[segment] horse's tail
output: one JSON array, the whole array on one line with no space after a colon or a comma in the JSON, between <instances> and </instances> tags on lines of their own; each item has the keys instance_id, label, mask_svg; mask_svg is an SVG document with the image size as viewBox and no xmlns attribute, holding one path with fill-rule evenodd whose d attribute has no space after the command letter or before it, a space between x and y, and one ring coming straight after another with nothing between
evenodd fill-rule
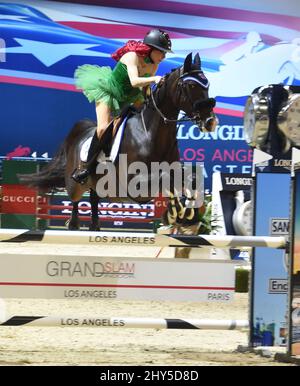
<instances>
[{"instance_id":1,"label":"horse's tail","mask_svg":"<svg viewBox=\"0 0 300 386\"><path fill-rule=\"evenodd\" d=\"M17 174L20 183L31 187L39 189L40 193L45 193L54 190L65 187L65 181L64 177L65 173L66 160L65 143L63 143L59 150L50 162L41 169L38 173L28 174Z\"/></svg>"},{"instance_id":2,"label":"horse's tail","mask_svg":"<svg viewBox=\"0 0 300 386\"><path fill-rule=\"evenodd\" d=\"M65 180L65 172L67 161L67 150L70 145L70 143L82 136L84 132L91 128L95 126L95 122L88 120L84 120L76 123L64 141L55 155L50 162L43 167L41 169L38 173L28 174L18 174L18 176L20 183L31 187L36 188L42 193L58 190L66 187Z\"/></svg>"}]
</instances>

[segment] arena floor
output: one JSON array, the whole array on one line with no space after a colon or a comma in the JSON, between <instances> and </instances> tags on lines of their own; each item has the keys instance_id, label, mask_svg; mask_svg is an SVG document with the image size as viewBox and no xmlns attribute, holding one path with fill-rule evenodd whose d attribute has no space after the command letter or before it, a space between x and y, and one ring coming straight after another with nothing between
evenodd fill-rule
<instances>
[{"instance_id":1,"label":"arena floor","mask_svg":"<svg viewBox=\"0 0 300 386\"><path fill-rule=\"evenodd\" d=\"M99 365L103 366L122 365L174 365L197 366L206 365L241 366L245 365L262 366L279 366L285 364L251 353L237 352L237 346L247 346L247 331L160 330L140 329L82 328L42 327L0 327L0 365ZM139 317L213 319L248 319L248 294L236 294L233 303L214 303L139 301L101 300L68 300L6 299L7 313L11 315L54 315L63 312L67 315L95 315L119 317ZM2 243L0 252L5 253L39 254L37 253L78 254L121 256L145 256L145 248L135 247L125 249L118 247L100 247L59 245L50 245L31 242L24 244L15 243L11 244ZM159 248L152 247L146 249L149 257L158 255ZM171 257L172 253L167 249L161 253L160 257Z\"/></svg>"}]
</instances>

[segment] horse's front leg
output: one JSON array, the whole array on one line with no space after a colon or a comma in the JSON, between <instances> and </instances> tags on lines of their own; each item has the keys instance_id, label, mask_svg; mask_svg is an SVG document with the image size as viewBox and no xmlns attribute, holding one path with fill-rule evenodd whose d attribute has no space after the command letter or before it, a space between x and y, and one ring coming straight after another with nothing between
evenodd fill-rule
<instances>
[{"instance_id":1,"label":"horse's front leg","mask_svg":"<svg viewBox=\"0 0 300 386\"><path fill-rule=\"evenodd\" d=\"M91 213L91 223L89 227L89 230L92 231L100 231L100 222L98 214L99 197L95 191L91 189L90 192Z\"/></svg>"},{"instance_id":2,"label":"horse's front leg","mask_svg":"<svg viewBox=\"0 0 300 386\"><path fill-rule=\"evenodd\" d=\"M79 230L80 228L80 223L78 215L78 207L79 201L75 201L71 203L73 205L71 217L66 223L66 226L67 224L69 230Z\"/></svg>"}]
</instances>

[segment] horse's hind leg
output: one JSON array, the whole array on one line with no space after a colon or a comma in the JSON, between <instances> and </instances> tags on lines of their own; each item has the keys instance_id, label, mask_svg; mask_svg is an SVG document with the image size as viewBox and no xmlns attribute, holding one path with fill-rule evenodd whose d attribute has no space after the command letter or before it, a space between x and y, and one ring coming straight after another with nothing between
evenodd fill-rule
<instances>
[{"instance_id":1,"label":"horse's hind leg","mask_svg":"<svg viewBox=\"0 0 300 386\"><path fill-rule=\"evenodd\" d=\"M79 201L75 201L77 202L72 202L73 205L71 217L66 223L66 226L67 224L69 230L79 230L80 228L80 223L78 215L78 207Z\"/></svg>"},{"instance_id":2,"label":"horse's hind leg","mask_svg":"<svg viewBox=\"0 0 300 386\"><path fill-rule=\"evenodd\" d=\"M89 230L92 231L100 231L100 223L98 213L99 196L97 195L96 191L95 191L91 189L90 192L91 213L91 223L89 227Z\"/></svg>"}]
</instances>

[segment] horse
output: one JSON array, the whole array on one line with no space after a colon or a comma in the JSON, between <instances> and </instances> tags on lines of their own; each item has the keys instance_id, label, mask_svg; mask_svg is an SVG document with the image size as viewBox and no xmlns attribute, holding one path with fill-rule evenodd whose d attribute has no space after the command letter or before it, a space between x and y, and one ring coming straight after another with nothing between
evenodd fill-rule
<instances>
[{"instance_id":1,"label":"horse","mask_svg":"<svg viewBox=\"0 0 300 386\"><path fill-rule=\"evenodd\" d=\"M194 61L191 53L184 59L184 64L165 75L155 89L151 91L148 97L140 110L133 113L127 118L126 125L120 147L119 155L126 154L127 158L127 168L135 162L142 162L148 166L154 162L165 162L171 164L180 160L176 136L177 130L178 117L180 110L185 112L184 119L195 122L202 130L213 131L216 125L216 120L213 110L216 101L208 95L209 83L201 68L201 60L199 54L195 54ZM78 203L84 192L90 190L91 212L91 219L90 230L100 230L100 225L98 214L99 194L97 194L97 184L103 175L97 173L98 168L90 176L85 184L76 183L71 177L73 171L81 164L80 155L81 146L87 138L92 137L96 129L93 121L83 120L76 123L65 139L56 155L39 173L19 176L21 182L37 188L42 192L47 192L59 188L65 188L73 204L72 214L68 226L70 231L79 229L78 208ZM132 201L129 193L127 197L107 197L112 201ZM153 197L135 197L133 201L142 203L149 202ZM118 156L114 164L117 170L120 162ZM134 177L128 174L128 185ZM117 171L116 177L117 183L120 177Z\"/></svg>"}]
</instances>

